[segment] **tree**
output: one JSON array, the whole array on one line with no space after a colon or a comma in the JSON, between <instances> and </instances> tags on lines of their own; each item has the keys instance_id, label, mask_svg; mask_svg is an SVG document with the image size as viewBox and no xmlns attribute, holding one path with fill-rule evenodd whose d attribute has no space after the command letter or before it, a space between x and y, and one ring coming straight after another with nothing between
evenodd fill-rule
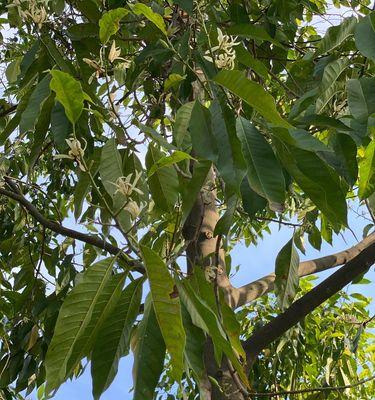
<instances>
[{"instance_id":1,"label":"tree","mask_svg":"<svg viewBox=\"0 0 375 400\"><path fill-rule=\"evenodd\" d=\"M2 93L0 104L1 181L0 192L2 342L0 356L0 388L4 399L22 398L37 388L39 399L52 395L66 379L79 375L90 360L94 399L98 399L115 378L120 358L133 349L134 399L171 398L229 399L296 398L301 393L307 399L337 398L370 399L374 394L373 369L374 357L367 298L360 293L348 295L341 290L352 281L366 283L363 277L375 260L375 120L375 16L368 1L336 1L335 6L351 7L353 13L321 36L312 25L313 17L327 15L327 3L322 0L257 1L157 0L150 2L105 1L17 0L1 3L1 25L12 29L1 39ZM273 222L293 228L289 240L276 256L274 273L238 288L232 286L230 250L241 240L254 247ZM347 207L359 203L371 222L364 229L364 238L348 250L301 263L305 237L315 249L348 229ZM311 275L338 266L342 267L314 287Z\"/></svg>"}]
</instances>

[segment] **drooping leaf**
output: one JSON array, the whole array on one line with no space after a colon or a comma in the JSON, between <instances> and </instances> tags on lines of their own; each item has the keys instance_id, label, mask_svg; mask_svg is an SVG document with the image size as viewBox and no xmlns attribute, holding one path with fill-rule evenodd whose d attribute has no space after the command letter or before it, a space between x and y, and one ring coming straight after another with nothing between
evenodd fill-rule
<instances>
[{"instance_id":1,"label":"drooping leaf","mask_svg":"<svg viewBox=\"0 0 375 400\"><path fill-rule=\"evenodd\" d=\"M272 96L264 90L262 86L246 78L242 71L232 70L221 70L214 79L215 81L232 92L250 105L261 115L265 118L267 122L271 123L277 126L290 127L290 124L282 118L276 108L275 102Z\"/></svg>"},{"instance_id":2,"label":"drooping leaf","mask_svg":"<svg viewBox=\"0 0 375 400\"><path fill-rule=\"evenodd\" d=\"M324 69L323 75L320 87L321 92L328 90L337 80L340 76L345 70L349 64L349 59L345 57L341 57L333 61L327 65Z\"/></svg>"},{"instance_id":3,"label":"drooping leaf","mask_svg":"<svg viewBox=\"0 0 375 400\"><path fill-rule=\"evenodd\" d=\"M275 156L273 151L270 145L256 128L246 119L239 117L237 120L237 134L242 144L242 148L248 167L247 177L251 188L260 195L266 198L269 202L271 208L281 209L285 199L285 182L281 167Z\"/></svg>"},{"instance_id":4,"label":"drooping leaf","mask_svg":"<svg viewBox=\"0 0 375 400\"><path fill-rule=\"evenodd\" d=\"M264 197L260 196L254 191L252 190L250 186L247 178L245 178L241 185L241 194L244 211L248 214L251 219L259 212L265 209L267 205L267 201Z\"/></svg>"},{"instance_id":5,"label":"drooping leaf","mask_svg":"<svg viewBox=\"0 0 375 400\"><path fill-rule=\"evenodd\" d=\"M246 66L250 68L256 73L264 79L268 78L268 70L266 66L259 60L253 57L251 53L245 49L242 45L239 45L235 47L237 61Z\"/></svg>"},{"instance_id":6,"label":"drooping leaf","mask_svg":"<svg viewBox=\"0 0 375 400\"><path fill-rule=\"evenodd\" d=\"M36 86L30 97L28 104L24 112L22 113L21 118L19 125L20 133L23 133L27 131L34 130L44 103L50 95L50 90L49 86L50 80L50 76L47 74Z\"/></svg>"},{"instance_id":7,"label":"drooping leaf","mask_svg":"<svg viewBox=\"0 0 375 400\"><path fill-rule=\"evenodd\" d=\"M142 245L141 250L150 284L150 290L155 313L168 351L171 357L172 368L173 376L176 381L180 381L183 371L183 355L186 341L186 337L182 322L180 301L178 297L174 295L175 284L165 264L158 254L151 249Z\"/></svg>"},{"instance_id":8,"label":"drooping leaf","mask_svg":"<svg viewBox=\"0 0 375 400\"><path fill-rule=\"evenodd\" d=\"M157 27L163 34L167 36L167 33L165 24L162 16L159 14L155 12L149 7L146 5L142 3L137 3L132 6L132 11L137 15L143 15Z\"/></svg>"},{"instance_id":9,"label":"drooping leaf","mask_svg":"<svg viewBox=\"0 0 375 400\"><path fill-rule=\"evenodd\" d=\"M322 113L325 108L333 97L338 93L344 91L345 87L345 83L340 81L336 81L326 90L323 92L321 94L316 100L315 112L318 114Z\"/></svg>"},{"instance_id":10,"label":"drooping leaf","mask_svg":"<svg viewBox=\"0 0 375 400\"><path fill-rule=\"evenodd\" d=\"M348 17L350 18L345 18L341 24L337 26L330 27L327 31L323 39L319 43L318 48L315 55L320 55L329 52L334 49L340 45L349 37L353 35L355 27L357 23L357 19L354 17Z\"/></svg>"},{"instance_id":11,"label":"drooping leaf","mask_svg":"<svg viewBox=\"0 0 375 400\"><path fill-rule=\"evenodd\" d=\"M61 71L55 70L50 71L52 78L50 83L50 87L56 94L56 98L64 107L66 115L72 124L75 124L83 111L84 94L80 83L67 73Z\"/></svg>"},{"instance_id":12,"label":"drooping leaf","mask_svg":"<svg viewBox=\"0 0 375 400\"><path fill-rule=\"evenodd\" d=\"M224 330L215 314L197 295L187 280L182 282L178 281L176 282L179 294L182 301L189 312L190 315L194 324L210 335L214 343L215 347L224 352L228 357L244 383L248 386L248 381L243 367L239 361L233 349L227 340Z\"/></svg>"},{"instance_id":13,"label":"drooping leaf","mask_svg":"<svg viewBox=\"0 0 375 400\"><path fill-rule=\"evenodd\" d=\"M364 56L369 58L375 61L375 12L373 12L368 15L360 20L357 25L355 31L355 43L357 48Z\"/></svg>"},{"instance_id":14,"label":"drooping leaf","mask_svg":"<svg viewBox=\"0 0 375 400\"><path fill-rule=\"evenodd\" d=\"M171 73L165 81L164 86L164 90L166 90L166 91L179 85L186 77L186 75L182 76L182 75L175 73Z\"/></svg>"},{"instance_id":15,"label":"drooping leaf","mask_svg":"<svg viewBox=\"0 0 375 400\"><path fill-rule=\"evenodd\" d=\"M154 174L149 177L149 186L151 194L156 205L160 210L168 212L172 209L178 198L178 180L177 173L172 166L166 166L156 170ZM150 145L146 157L146 166L148 170L163 157L163 154L158 150L156 146Z\"/></svg>"},{"instance_id":16,"label":"drooping leaf","mask_svg":"<svg viewBox=\"0 0 375 400\"><path fill-rule=\"evenodd\" d=\"M292 302L298 289L299 283L298 269L299 265L299 257L292 238L281 250L277 256L275 267L275 289L279 304L282 310L286 309Z\"/></svg>"},{"instance_id":17,"label":"drooping leaf","mask_svg":"<svg viewBox=\"0 0 375 400\"><path fill-rule=\"evenodd\" d=\"M198 100L196 100L192 109L189 125L189 130L191 137L194 153L197 157L215 162L218 156L218 151L216 141L212 131L211 118L210 112L207 108L200 104Z\"/></svg>"},{"instance_id":18,"label":"drooping leaf","mask_svg":"<svg viewBox=\"0 0 375 400\"><path fill-rule=\"evenodd\" d=\"M107 43L111 36L115 34L119 30L120 24L119 26L120 21L130 12L124 8L117 8L109 11L103 14L99 21L99 36L100 40L103 44Z\"/></svg>"},{"instance_id":19,"label":"drooping leaf","mask_svg":"<svg viewBox=\"0 0 375 400\"><path fill-rule=\"evenodd\" d=\"M241 143L236 134L236 122L233 114L226 104L226 100L218 92L216 101L215 99L210 107L212 126L212 131L216 141L218 150L218 157L216 165L221 177L225 183L225 189L228 197L233 193L239 194L242 180L246 173L247 168L241 147Z\"/></svg>"},{"instance_id":20,"label":"drooping leaf","mask_svg":"<svg viewBox=\"0 0 375 400\"><path fill-rule=\"evenodd\" d=\"M100 175L103 186L111 197L114 197L117 189L114 184L118 178L122 177L122 162L120 154L117 148L116 141L114 138L110 138L105 144L102 149L99 170Z\"/></svg>"},{"instance_id":21,"label":"drooping leaf","mask_svg":"<svg viewBox=\"0 0 375 400\"><path fill-rule=\"evenodd\" d=\"M347 81L348 104L353 117L360 121L365 122L369 116L375 112L375 78L363 77L359 79L351 79Z\"/></svg>"},{"instance_id":22,"label":"drooping leaf","mask_svg":"<svg viewBox=\"0 0 375 400\"><path fill-rule=\"evenodd\" d=\"M177 147L182 148L185 152L191 144L191 141L188 129L190 121L192 110L195 103L194 102L190 102L184 104L177 110L173 132L173 136Z\"/></svg>"},{"instance_id":23,"label":"drooping leaf","mask_svg":"<svg viewBox=\"0 0 375 400\"><path fill-rule=\"evenodd\" d=\"M261 25L250 24L246 24L235 24L231 26L226 30L228 34L238 36L242 36L248 38L259 40L263 40L271 43L280 47L284 47L278 41L272 38L269 34Z\"/></svg>"},{"instance_id":24,"label":"drooping leaf","mask_svg":"<svg viewBox=\"0 0 375 400\"><path fill-rule=\"evenodd\" d=\"M375 190L375 140L372 140L366 148L364 156L360 161L359 166L359 189L358 194L361 199L364 199L370 196Z\"/></svg>"},{"instance_id":25,"label":"drooping leaf","mask_svg":"<svg viewBox=\"0 0 375 400\"><path fill-rule=\"evenodd\" d=\"M94 310L100 301L105 303L112 293L107 291L110 287L108 283L112 273L112 270L115 259L111 258L100 261L93 265L83 274L82 279L67 296L60 310L56 324L53 337L48 349L46 357L46 381L47 379L46 392L49 393L58 388L76 366L83 356L82 351L87 339L91 333L90 324L97 322L92 319Z\"/></svg>"},{"instance_id":26,"label":"drooping leaf","mask_svg":"<svg viewBox=\"0 0 375 400\"><path fill-rule=\"evenodd\" d=\"M152 302L151 295L148 295L145 302L143 318L137 328L135 335L132 339L134 349L133 380L134 391L133 400L137 400L152 399L154 395L156 386L162 373L163 369L166 348L160 328L157 320Z\"/></svg>"},{"instance_id":27,"label":"drooping leaf","mask_svg":"<svg viewBox=\"0 0 375 400\"><path fill-rule=\"evenodd\" d=\"M64 150L67 146L66 139L72 134L73 130L72 124L67 117L65 113L64 108L60 102L56 102L52 110L51 117L51 130L53 137L54 141L60 150Z\"/></svg>"},{"instance_id":28,"label":"drooping leaf","mask_svg":"<svg viewBox=\"0 0 375 400\"><path fill-rule=\"evenodd\" d=\"M157 162L153 165L152 165L148 172L149 177L153 175L158 169L175 164L187 159L192 159L192 157L188 154L184 152L177 150L168 156L165 156L156 161Z\"/></svg>"},{"instance_id":29,"label":"drooping leaf","mask_svg":"<svg viewBox=\"0 0 375 400\"><path fill-rule=\"evenodd\" d=\"M143 279L140 278L130 283L123 291L117 303L102 325L97 335L91 358L91 372L93 379L93 393L94 399L99 399L100 395L107 389L113 380L117 373L119 360L123 355L127 354L129 350L131 329L139 312L141 300Z\"/></svg>"}]
</instances>

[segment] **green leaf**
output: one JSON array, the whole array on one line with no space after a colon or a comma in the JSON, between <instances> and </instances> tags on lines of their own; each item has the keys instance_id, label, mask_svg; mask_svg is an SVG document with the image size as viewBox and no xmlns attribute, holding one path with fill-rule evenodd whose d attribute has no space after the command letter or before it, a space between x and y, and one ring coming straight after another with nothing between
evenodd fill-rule
<instances>
[{"instance_id":1,"label":"green leaf","mask_svg":"<svg viewBox=\"0 0 375 400\"><path fill-rule=\"evenodd\" d=\"M226 31L229 35L242 36L248 38L265 41L267 41L275 45L284 48L277 40L273 39L263 27L259 25L252 24L246 23L248 24L235 24L227 28Z\"/></svg>"},{"instance_id":2,"label":"green leaf","mask_svg":"<svg viewBox=\"0 0 375 400\"><path fill-rule=\"evenodd\" d=\"M292 126L288 122L281 117L276 108L275 102L272 96L264 90L262 86L246 78L242 71L232 70L221 70L213 80L226 88L246 102L256 110L261 115L265 118L267 122L271 123L277 126L288 127Z\"/></svg>"},{"instance_id":3,"label":"green leaf","mask_svg":"<svg viewBox=\"0 0 375 400\"><path fill-rule=\"evenodd\" d=\"M366 122L368 117L375 112L375 78L363 77L359 79L351 79L347 81L348 102L350 110L353 116L358 120L362 122Z\"/></svg>"},{"instance_id":4,"label":"green leaf","mask_svg":"<svg viewBox=\"0 0 375 400\"><path fill-rule=\"evenodd\" d=\"M323 92L329 89L337 80L340 76L347 68L349 64L349 59L345 57L342 57L328 64L324 69L322 80L320 86L320 91Z\"/></svg>"},{"instance_id":5,"label":"green leaf","mask_svg":"<svg viewBox=\"0 0 375 400\"><path fill-rule=\"evenodd\" d=\"M212 131L211 119L211 115L208 109L202 105L196 100L192 109L189 127L194 153L197 157L215 162L218 156L218 151L216 141Z\"/></svg>"},{"instance_id":6,"label":"green leaf","mask_svg":"<svg viewBox=\"0 0 375 400\"><path fill-rule=\"evenodd\" d=\"M133 400L140 400L151 399L154 397L155 389L163 370L166 347L158 324L150 295L146 298L143 317L132 339L132 343L135 343L133 371L134 391Z\"/></svg>"},{"instance_id":7,"label":"green leaf","mask_svg":"<svg viewBox=\"0 0 375 400\"><path fill-rule=\"evenodd\" d=\"M177 111L174 125L173 130L173 134L174 140L177 146L178 147L184 149L182 150L187 150L191 144L190 135L188 130L192 111L193 107L195 103L194 102L190 102L182 105Z\"/></svg>"},{"instance_id":8,"label":"green leaf","mask_svg":"<svg viewBox=\"0 0 375 400\"><path fill-rule=\"evenodd\" d=\"M285 199L285 182L281 167L275 156L271 147L259 131L246 119L239 117L237 120L237 134L242 144L242 149L248 167L248 171L247 175L250 186L254 191L268 200L270 205L271 209L278 210L283 207Z\"/></svg>"},{"instance_id":9,"label":"green leaf","mask_svg":"<svg viewBox=\"0 0 375 400\"><path fill-rule=\"evenodd\" d=\"M364 157L360 160L359 167L359 189L358 194L361 199L368 198L375 190L375 140L372 140L367 147L365 151Z\"/></svg>"},{"instance_id":10,"label":"green leaf","mask_svg":"<svg viewBox=\"0 0 375 400\"><path fill-rule=\"evenodd\" d=\"M347 209L345 197L340 180L335 171L326 164L317 154L291 146L286 146L275 139L274 143L276 146L278 155L283 165L299 186L316 205L327 217L334 226L341 224L346 225L347 219Z\"/></svg>"},{"instance_id":11,"label":"green leaf","mask_svg":"<svg viewBox=\"0 0 375 400\"><path fill-rule=\"evenodd\" d=\"M226 201L227 205L227 208L222 216L218 221L215 227L214 231L214 235L215 237L219 235L227 235L232 225L233 221L234 214L236 210L238 200L238 196L235 194L229 197Z\"/></svg>"},{"instance_id":12,"label":"green leaf","mask_svg":"<svg viewBox=\"0 0 375 400\"><path fill-rule=\"evenodd\" d=\"M318 114L321 113L328 104L333 97L338 93L344 91L345 87L345 83L340 81L336 81L325 91L321 93L319 97L316 100L315 112Z\"/></svg>"},{"instance_id":13,"label":"green leaf","mask_svg":"<svg viewBox=\"0 0 375 400\"><path fill-rule=\"evenodd\" d=\"M75 70L73 66L70 62L66 60L60 50L56 45L56 42L52 40L52 39L48 33L48 35L44 34L43 34L42 38L42 42L43 44L47 50L53 61L62 71L67 73L73 75L75 74Z\"/></svg>"},{"instance_id":14,"label":"green leaf","mask_svg":"<svg viewBox=\"0 0 375 400\"><path fill-rule=\"evenodd\" d=\"M60 150L63 150L67 148L67 144L65 140L72 134L73 128L65 113L64 108L60 102L56 102L52 110L51 117L51 130L53 137L54 141Z\"/></svg>"},{"instance_id":15,"label":"green leaf","mask_svg":"<svg viewBox=\"0 0 375 400\"><path fill-rule=\"evenodd\" d=\"M223 351L229 358L243 383L248 386L248 380L243 367L239 361L232 347L228 341L224 330L213 310L209 307L206 304L201 298L199 298L188 281L188 280L176 282L181 300L187 309L194 324L210 335L216 348Z\"/></svg>"},{"instance_id":16,"label":"green leaf","mask_svg":"<svg viewBox=\"0 0 375 400\"><path fill-rule=\"evenodd\" d=\"M355 31L355 43L357 48L364 56L369 58L375 61L375 12L373 12L368 15L360 20L357 25Z\"/></svg>"},{"instance_id":17,"label":"green leaf","mask_svg":"<svg viewBox=\"0 0 375 400\"><path fill-rule=\"evenodd\" d=\"M328 29L323 39L319 42L317 52L316 50L315 56L327 53L334 49L340 45L349 37L353 35L355 27L357 23L357 19L354 17L348 17L350 18L345 18L341 24L337 26L333 26Z\"/></svg>"},{"instance_id":18,"label":"green leaf","mask_svg":"<svg viewBox=\"0 0 375 400\"><path fill-rule=\"evenodd\" d=\"M165 25L163 17L159 14L154 12L151 8L146 5L142 3L136 3L135 5L131 6L132 11L137 15L143 15L150 21L166 36L167 36L166 26Z\"/></svg>"},{"instance_id":19,"label":"green leaf","mask_svg":"<svg viewBox=\"0 0 375 400\"><path fill-rule=\"evenodd\" d=\"M175 73L171 73L165 81L164 84L164 90L166 91L170 89L171 88L178 86L186 77L186 75L182 76L182 75Z\"/></svg>"},{"instance_id":20,"label":"green leaf","mask_svg":"<svg viewBox=\"0 0 375 400\"><path fill-rule=\"evenodd\" d=\"M151 194L156 206L161 210L166 212L171 211L178 198L178 180L177 173L174 168L170 166L167 166L157 169L154 173L148 180ZM160 159L164 156L154 145L150 145L146 157L146 166L148 170Z\"/></svg>"},{"instance_id":21,"label":"green leaf","mask_svg":"<svg viewBox=\"0 0 375 400\"><path fill-rule=\"evenodd\" d=\"M212 125L212 131L216 141L218 150L218 157L216 165L220 175L225 183L225 190L228 197L233 193L240 194L240 185L247 170L247 166L241 148L241 143L236 134L236 122L235 117L226 104L226 97L224 100L218 92L217 99L219 100L214 100L210 108Z\"/></svg>"},{"instance_id":22,"label":"green leaf","mask_svg":"<svg viewBox=\"0 0 375 400\"><path fill-rule=\"evenodd\" d=\"M99 171L102 183L108 194L113 198L117 189L113 183L115 183L117 179L123 176L122 169L122 162L120 154L117 148L116 141L113 137L112 139L107 140L103 147L102 147Z\"/></svg>"},{"instance_id":23,"label":"green leaf","mask_svg":"<svg viewBox=\"0 0 375 400\"><path fill-rule=\"evenodd\" d=\"M192 15L193 15L193 0L173 0L173 3L178 5L189 14Z\"/></svg>"},{"instance_id":24,"label":"green leaf","mask_svg":"<svg viewBox=\"0 0 375 400\"><path fill-rule=\"evenodd\" d=\"M84 100L84 94L80 83L67 73L61 71L55 70L50 71L52 79L50 83L50 87L56 94L56 99L64 106L65 112L68 118L72 124L76 123L82 113Z\"/></svg>"},{"instance_id":25,"label":"green leaf","mask_svg":"<svg viewBox=\"0 0 375 400\"><path fill-rule=\"evenodd\" d=\"M179 383L183 372L183 355L186 341L186 337L182 322L181 309L179 298L175 294L175 286L174 281L169 272L165 264L158 254L151 249L142 245L140 247L150 285L150 291L156 315L167 349L171 357L172 369L174 379Z\"/></svg>"},{"instance_id":26,"label":"green leaf","mask_svg":"<svg viewBox=\"0 0 375 400\"><path fill-rule=\"evenodd\" d=\"M174 151L171 155L162 157L158 160L156 162L154 165L152 165L148 172L149 177L153 175L158 169L175 164L187 159L192 159L192 157L188 154L184 152L178 150Z\"/></svg>"},{"instance_id":27,"label":"green leaf","mask_svg":"<svg viewBox=\"0 0 375 400\"><path fill-rule=\"evenodd\" d=\"M120 25L119 24L122 18L123 18L130 12L124 8L117 8L107 12L100 18L99 23L99 36L100 40L103 44L107 43L111 36L115 34L119 29Z\"/></svg>"},{"instance_id":28,"label":"green leaf","mask_svg":"<svg viewBox=\"0 0 375 400\"><path fill-rule=\"evenodd\" d=\"M119 360L123 355L127 354L129 350L131 330L138 314L141 301L143 278L140 278L130 283L121 294L117 303L102 325L97 335L91 358L91 373L93 380L93 395L94 399L99 399L100 395L107 389L113 380L117 373Z\"/></svg>"},{"instance_id":29,"label":"green leaf","mask_svg":"<svg viewBox=\"0 0 375 400\"><path fill-rule=\"evenodd\" d=\"M237 61L246 66L252 69L253 71L264 79L268 79L268 70L266 66L260 61L252 56L252 54L248 51L241 45L235 47Z\"/></svg>"},{"instance_id":30,"label":"green leaf","mask_svg":"<svg viewBox=\"0 0 375 400\"><path fill-rule=\"evenodd\" d=\"M47 74L36 86L30 97L29 101L25 110L21 115L21 119L19 125L20 134L30 131L34 130L41 112L44 103L50 95L50 90L49 86L50 82L50 76Z\"/></svg>"},{"instance_id":31,"label":"green leaf","mask_svg":"<svg viewBox=\"0 0 375 400\"><path fill-rule=\"evenodd\" d=\"M115 259L111 258L100 261L92 266L84 273L80 282L72 290L66 298L60 310L52 339L47 352L45 364L46 368L46 381L47 379L46 392L49 393L58 388L70 374L83 356L82 351L91 332L90 328L94 322L98 322L93 319L94 310L104 301L104 305L111 294L111 286L108 282L112 274L112 270Z\"/></svg>"},{"instance_id":32,"label":"green leaf","mask_svg":"<svg viewBox=\"0 0 375 400\"><path fill-rule=\"evenodd\" d=\"M294 298L299 286L299 277L298 273L299 261L299 257L296 249L294 245L294 239L292 238L280 251L277 256L275 266L275 290L281 310L285 310L290 305Z\"/></svg>"},{"instance_id":33,"label":"green leaf","mask_svg":"<svg viewBox=\"0 0 375 400\"><path fill-rule=\"evenodd\" d=\"M189 182L180 186L182 186L182 208L183 214L181 222L182 226L188 217L191 210L196 200L198 194L202 188L205 182L210 169L212 164L208 161L199 161L194 164L193 174Z\"/></svg>"},{"instance_id":34,"label":"green leaf","mask_svg":"<svg viewBox=\"0 0 375 400\"><path fill-rule=\"evenodd\" d=\"M241 185L241 194L244 211L248 214L251 219L259 212L263 211L267 207L267 202L264 197L258 195L256 192L252 190L250 186L247 178L245 178Z\"/></svg>"}]
</instances>

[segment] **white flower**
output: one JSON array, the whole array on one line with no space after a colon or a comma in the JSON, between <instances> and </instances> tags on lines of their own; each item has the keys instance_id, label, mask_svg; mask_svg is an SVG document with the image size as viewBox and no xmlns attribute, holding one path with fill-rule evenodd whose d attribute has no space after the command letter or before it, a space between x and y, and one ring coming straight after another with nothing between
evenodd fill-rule
<instances>
[{"instance_id":1,"label":"white flower","mask_svg":"<svg viewBox=\"0 0 375 400\"><path fill-rule=\"evenodd\" d=\"M115 40L114 40L111 47L111 48L109 52L108 59L112 64L115 60L119 59L124 60L124 59L120 57L121 51L121 49L120 48L116 48Z\"/></svg>"},{"instance_id":2,"label":"white flower","mask_svg":"<svg viewBox=\"0 0 375 400\"><path fill-rule=\"evenodd\" d=\"M40 29L42 25L47 19L47 13L44 7L42 5L39 9L35 4L31 4L31 5L29 10L24 12L23 15L19 14L22 16L30 17L33 21L33 22L37 24Z\"/></svg>"},{"instance_id":3,"label":"white flower","mask_svg":"<svg viewBox=\"0 0 375 400\"><path fill-rule=\"evenodd\" d=\"M221 69L234 69L235 53L233 47L239 45L240 43L236 41L237 37L233 37L228 35L224 35L218 27L218 45L211 48L211 51L206 51L204 58L210 62L214 62L217 67ZM210 56L213 55L214 59Z\"/></svg>"},{"instance_id":4,"label":"white flower","mask_svg":"<svg viewBox=\"0 0 375 400\"><path fill-rule=\"evenodd\" d=\"M119 177L116 181L115 183L111 182L117 189L114 194L119 193L120 193L124 195L125 196L130 196L133 191L134 191L142 195L143 193L140 189L136 188L136 185L139 180L141 176L141 172L136 171L135 176L135 177L132 184L131 181L133 175L132 173L125 177Z\"/></svg>"},{"instance_id":5,"label":"white flower","mask_svg":"<svg viewBox=\"0 0 375 400\"><path fill-rule=\"evenodd\" d=\"M138 217L143 208L142 205L140 208L138 205L135 201L131 200L124 208L125 210L129 212L134 219Z\"/></svg>"},{"instance_id":6,"label":"white flower","mask_svg":"<svg viewBox=\"0 0 375 400\"><path fill-rule=\"evenodd\" d=\"M81 143L74 137L65 140L68 145L70 149L68 153L69 154L62 154L54 156L55 159L63 159L65 158L73 160L77 162L79 167L82 171L86 171L86 170L82 162L84 156L84 152L86 148L87 144L87 142L83 139L85 143L84 148L82 148Z\"/></svg>"}]
</instances>

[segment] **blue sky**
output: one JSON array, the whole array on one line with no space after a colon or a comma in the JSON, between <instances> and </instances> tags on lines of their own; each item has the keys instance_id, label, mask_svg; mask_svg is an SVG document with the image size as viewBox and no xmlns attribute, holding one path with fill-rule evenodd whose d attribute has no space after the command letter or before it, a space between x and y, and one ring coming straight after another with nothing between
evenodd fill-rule
<instances>
[{"instance_id":1,"label":"blue sky","mask_svg":"<svg viewBox=\"0 0 375 400\"><path fill-rule=\"evenodd\" d=\"M239 272L235 275L232 281L235 286L241 286L273 271L274 267L274 262L277 254L284 244L291 238L293 231L291 228L283 227L279 230L277 224L272 224L272 235L266 234L263 240L259 242L257 246L251 246L247 249L243 244L239 244L232 252L232 265L241 264ZM129 392L132 386L132 356L131 354L121 360L118 373L116 378L109 389L102 395L101 400L116 400L120 398L123 400L131 400L133 395ZM55 400L72 400L91 399L91 385L90 366L88 365L83 375L77 379L64 383L53 398ZM347 248L353 245L357 242L355 238L351 232L346 231L343 236L335 236L332 246L324 242L320 252L306 244L306 256L300 254L301 261L330 254ZM375 291L375 272L373 267L365 276L373 282L368 285L349 285L346 289L350 292L359 292L367 296L371 296ZM363 227L369 222L359 217L353 211L349 213L349 223L358 239L362 239L362 235ZM331 274L335 270L331 269L320 274L318 282ZM375 306L373 302L370 307L372 311L375 311ZM32 395L29 399L36 400L36 395Z\"/></svg>"}]
</instances>

